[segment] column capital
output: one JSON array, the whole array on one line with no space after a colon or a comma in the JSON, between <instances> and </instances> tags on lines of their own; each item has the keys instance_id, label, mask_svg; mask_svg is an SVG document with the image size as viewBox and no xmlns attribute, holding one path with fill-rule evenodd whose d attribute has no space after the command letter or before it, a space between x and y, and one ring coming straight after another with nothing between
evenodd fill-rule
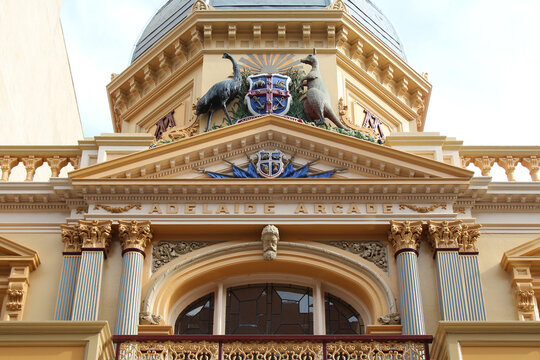
<instances>
[{"instance_id":1,"label":"column capital","mask_svg":"<svg viewBox=\"0 0 540 360\"><path fill-rule=\"evenodd\" d=\"M428 228L429 234L428 238L432 246L435 250L442 249L458 249L458 238L460 238L462 233L462 221L451 221L453 222L446 221L438 222L429 220L428 223Z\"/></svg>"},{"instance_id":2,"label":"column capital","mask_svg":"<svg viewBox=\"0 0 540 360\"><path fill-rule=\"evenodd\" d=\"M61 231L62 241L64 244L64 253L80 253L82 244L78 229L78 225L61 225Z\"/></svg>"},{"instance_id":3,"label":"column capital","mask_svg":"<svg viewBox=\"0 0 540 360\"><path fill-rule=\"evenodd\" d=\"M474 252L474 253L478 252L478 247L477 249L476 243L480 235L480 231L481 225L479 224L462 224L462 228L461 235L458 239L459 251L462 252Z\"/></svg>"},{"instance_id":4,"label":"column capital","mask_svg":"<svg viewBox=\"0 0 540 360\"><path fill-rule=\"evenodd\" d=\"M395 252L399 252L403 250L411 250L417 252L420 241L420 236L422 232L422 221L416 221L412 222L408 221L400 222L392 220L390 225L390 231L388 235L388 238L394 248Z\"/></svg>"},{"instance_id":5,"label":"column capital","mask_svg":"<svg viewBox=\"0 0 540 360\"><path fill-rule=\"evenodd\" d=\"M144 254L146 248L152 239L151 226L151 221L125 221L119 220L119 233L123 252L130 251L137 251Z\"/></svg>"},{"instance_id":6,"label":"column capital","mask_svg":"<svg viewBox=\"0 0 540 360\"><path fill-rule=\"evenodd\" d=\"M89 249L102 249L107 252L111 241L111 229L112 221L110 220L98 221L100 220L79 220L78 230L82 243L82 250Z\"/></svg>"}]
</instances>

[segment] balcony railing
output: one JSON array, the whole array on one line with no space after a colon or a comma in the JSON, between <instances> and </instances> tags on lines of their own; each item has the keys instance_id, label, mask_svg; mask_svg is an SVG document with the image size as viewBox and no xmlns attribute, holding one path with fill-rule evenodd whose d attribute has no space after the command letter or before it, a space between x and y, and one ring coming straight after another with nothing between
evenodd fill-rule
<instances>
[{"instance_id":1,"label":"balcony railing","mask_svg":"<svg viewBox=\"0 0 540 360\"><path fill-rule=\"evenodd\" d=\"M493 166L497 164L505 171L508 181L516 181L514 173L519 164L528 170L532 181L540 181L539 175L540 157L540 146L464 146L460 151L462 166L466 167L472 164L481 171L482 176L489 176Z\"/></svg>"},{"instance_id":2,"label":"balcony railing","mask_svg":"<svg viewBox=\"0 0 540 360\"><path fill-rule=\"evenodd\" d=\"M316 336L281 335L259 336L238 336L220 335L214 336L154 335L121 335L112 337L116 345L116 360L123 360L360 360L365 359L390 360L404 359L429 360L429 345L434 337L427 335L408 336L402 335L376 335Z\"/></svg>"}]
</instances>

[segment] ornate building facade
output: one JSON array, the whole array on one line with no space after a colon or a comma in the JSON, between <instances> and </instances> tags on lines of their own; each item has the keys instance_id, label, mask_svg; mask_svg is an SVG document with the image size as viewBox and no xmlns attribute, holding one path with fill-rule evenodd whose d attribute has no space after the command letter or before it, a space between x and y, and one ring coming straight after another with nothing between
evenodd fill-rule
<instances>
[{"instance_id":1,"label":"ornate building facade","mask_svg":"<svg viewBox=\"0 0 540 360\"><path fill-rule=\"evenodd\" d=\"M407 64L401 40L386 17L368 0L275 1L261 6L259 1L201 0L169 0L155 15L136 46L132 63L106 86L115 133L79 140L78 145L10 146L1 147L2 181L0 185L0 358L85 359L329 359L458 359L539 358L540 234L539 147L467 146L457 139L423 131L432 85ZM488 175L495 162L506 171L508 181L496 182ZM531 171L529 182L515 182L514 171L520 165ZM479 167L482 176L476 176L470 167ZM25 173L17 182L15 168Z\"/></svg>"}]
</instances>

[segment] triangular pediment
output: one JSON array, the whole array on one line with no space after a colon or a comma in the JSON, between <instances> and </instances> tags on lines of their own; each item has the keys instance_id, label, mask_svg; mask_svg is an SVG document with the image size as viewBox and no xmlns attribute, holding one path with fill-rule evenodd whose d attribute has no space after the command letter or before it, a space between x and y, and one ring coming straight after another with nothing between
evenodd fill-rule
<instances>
[{"instance_id":1,"label":"triangular pediment","mask_svg":"<svg viewBox=\"0 0 540 360\"><path fill-rule=\"evenodd\" d=\"M114 179L139 180L210 179L199 170L226 172L231 169L231 163L239 167L247 166L248 161L247 157L261 150L279 150L293 159L293 163L298 167L315 160L311 170L315 172L322 172L334 169L341 169L332 177L338 179L470 179L473 173L467 170L345 135L303 124L272 115L268 115L257 119L213 131L88 167L70 173L70 177L75 181L80 180Z\"/></svg>"},{"instance_id":2,"label":"triangular pediment","mask_svg":"<svg viewBox=\"0 0 540 360\"><path fill-rule=\"evenodd\" d=\"M511 266L528 265L540 266L540 237L533 240L520 245L519 246L505 252L501 261L501 264L505 270L509 270Z\"/></svg>"},{"instance_id":3,"label":"triangular pediment","mask_svg":"<svg viewBox=\"0 0 540 360\"><path fill-rule=\"evenodd\" d=\"M0 265L5 264L22 264L30 266L30 270L34 270L38 266L40 262L37 252L33 250L15 242L6 238L0 236Z\"/></svg>"}]
</instances>

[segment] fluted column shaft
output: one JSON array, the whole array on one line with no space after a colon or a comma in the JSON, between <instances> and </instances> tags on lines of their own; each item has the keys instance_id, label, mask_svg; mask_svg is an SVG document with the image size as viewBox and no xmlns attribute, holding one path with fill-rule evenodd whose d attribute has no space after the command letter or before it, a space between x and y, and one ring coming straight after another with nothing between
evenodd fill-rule
<instances>
[{"instance_id":1,"label":"fluted column shaft","mask_svg":"<svg viewBox=\"0 0 540 360\"><path fill-rule=\"evenodd\" d=\"M391 229L388 237L394 248L396 259L398 272L399 292L401 319L404 335L421 335L425 334L424 316L420 289L419 276L417 261L419 241L422 230L422 226L421 222L401 222L391 221Z\"/></svg>"},{"instance_id":2,"label":"fluted column shaft","mask_svg":"<svg viewBox=\"0 0 540 360\"><path fill-rule=\"evenodd\" d=\"M150 242L152 237L150 230L150 221L141 222L133 221L129 222L125 221L119 221L119 232L122 244L123 254L122 272L117 311L117 315L114 334L121 335L136 335L138 332L139 314L141 298L143 265L146 248Z\"/></svg>"},{"instance_id":3,"label":"fluted column shaft","mask_svg":"<svg viewBox=\"0 0 540 360\"><path fill-rule=\"evenodd\" d=\"M82 253L75 294L72 315L71 319L77 321L94 321L98 319L99 311L99 305L103 267L103 263L110 244L111 221L87 221L79 220L79 235L82 240Z\"/></svg>"},{"instance_id":4,"label":"fluted column shaft","mask_svg":"<svg viewBox=\"0 0 540 360\"><path fill-rule=\"evenodd\" d=\"M54 320L71 320L74 296L81 257L81 243L78 234L78 230L77 226L62 225L62 240L65 244L64 248L62 269L55 313Z\"/></svg>"},{"instance_id":5,"label":"fluted column shaft","mask_svg":"<svg viewBox=\"0 0 540 360\"><path fill-rule=\"evenodd\" d=\"M461 221L451 222L446 221L440 222L429 221L428 225L429 231L429 238L435 252L437 279L441 320L454 321L464 321L468 320L468 308L464 290L464 284L458 254L458 239L461 235Z\"/></svg>"},{"instance_id":6,"label":"fluted column shaft","mask_svg":"<svg viewBox=\"0 0 540 360\"><path fill-rule=\"evenodd\" d=\"M478 249L476 246L476 242L480 234L479 231L480 225L475 224L469 225L465 223L462 227L462 232L461 236L458 240L460 250L459 255L460 266L463 276L469 316L469 320L474 321L486 321L486 316L483 293L478 262Z\"/></svg>"}]
</instances>

